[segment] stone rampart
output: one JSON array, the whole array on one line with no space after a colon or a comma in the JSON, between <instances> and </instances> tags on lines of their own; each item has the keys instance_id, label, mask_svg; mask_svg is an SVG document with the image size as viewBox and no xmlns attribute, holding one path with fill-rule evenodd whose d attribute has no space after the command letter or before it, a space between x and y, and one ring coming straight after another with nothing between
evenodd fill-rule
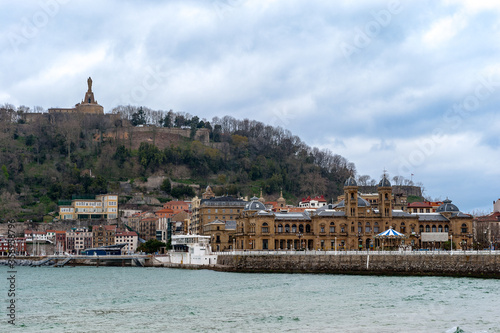
<instances>
[{"instance_id":1,"label":"stone rampart","mask_svg":"<svg viewBox=\"0 0 500 333\"><path fill-rule=\"evenodd\" d=\"M410 275L423 276L427 275L448 276L460 276L494 278L500 278L500 254L444 254L384 254L328 255L330 254L312 255L299 254L291 255L218 255L216 270L238 272L300 273L354 274L383 275Z\"/></svg>"}]
</instances>

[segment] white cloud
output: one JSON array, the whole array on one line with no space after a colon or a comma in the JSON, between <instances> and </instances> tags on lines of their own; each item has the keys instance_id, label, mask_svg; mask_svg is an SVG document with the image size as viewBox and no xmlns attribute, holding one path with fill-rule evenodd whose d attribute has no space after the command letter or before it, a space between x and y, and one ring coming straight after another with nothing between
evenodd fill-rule
<instances>
[{"instance_id":1,"label":"white cloud","mask_svg":"<svg viewBox=\"0 0 500 333\"><path fill-rule=\"evenodd\" d=\"M429 30L423 33L423 43L433 48L440 46L460 33L460 31L466 27L468 23L468 17L463 13L455 13L454 15L441 18L437 21L433 23Z\"/></svg>"},{"instance_id":2,"label":"white cloud","mask_svg":"<svg viewBox=\"0 0 500 333\"><path fill-rule=\"evenodd\" d=\"M142 105L157 109L182 111L205 118L228 115L240 118L249 118L288 128L309 144L328 148L355 163L360 173L378 177L385 167L392 174L397 174L402 158L408 158L422 140L428 140L435 129L442 128L447 142L442 143L413 170L433 196L456 196L463 207L478 207L498 196L498 187L490 187L491 179L498 176L498 114L500 79L499 55L500 18L498 1L448 0L427 3L403 2L399 12L348 59L340 52L341 43L353 43L357 33L375 19L373 14L387 9L387 1L302 2L289 0L261 1L208 1L137 2L130 1L93 2L91 11L86 10L87 3L69 2L32 38L14 55L6 37L21 26L23 17L30 17L41 8L38 3L1 2L0 18L4 24L0 30L0 62L4 65L0 79L0 103L69 107L80 101L86 89L86 77L93 76L95 96L108 112L116 103ZM446 122L446 114L457 104L474 95L481 78L492 78L493 92L472 111L461 116L459 125L454 127ZM470 186L473 178L478 189ZM458 181L467 191L459 190Z\"/></svg>"}]
</instances>

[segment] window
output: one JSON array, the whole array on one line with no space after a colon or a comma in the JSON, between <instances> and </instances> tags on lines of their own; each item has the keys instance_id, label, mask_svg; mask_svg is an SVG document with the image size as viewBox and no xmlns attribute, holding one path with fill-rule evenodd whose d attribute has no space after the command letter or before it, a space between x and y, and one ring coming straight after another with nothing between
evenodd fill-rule
<instances>
[{"instance_id":1,"label":"window","mask_svg":"<svg viewBox=\"0 0 500 333\"><path fill-rule=\"evenodd\" d=\"M430 226L428 225L425 226L425 231L428 232L430 232Z\"/></svg>"},{"instance_id":2,"label":"window","mask_svg":"<svg viewBox=\"0 0 500 333\"><path fill-rule=\"evenodd\" d=\"M320 227L320 232L323 233L325 232L325 226L323 223Z\"/></svg>"},{"instance_id":3,"label":"window","mask_svg":"<svg viewBox=\"0 0 500 333\"><path fill-rule=\"evenodd\" d=\"M444 228L446 233L447 232L449 231L449 228L446 224Z\"/></svg>"},{"instance_id":4,"label":"window","mask_svg":"<svg viewBox=\"0 0 500 333\"><path fill-rule=\"evenodd\" d=\"M311 228L309 224L307 224L305 229L306 231L306 233L310 233L311 232Z\"/></svg>"},{"instance_id":5,"label":"window","mask_svg":"<svg viewBox=\"0 0 500 333\"><path fill-rule=\"evenodd\" d=\"M371 231L371 227L369 222L367 222L365 226L365 232L370 233Z\"/></svg>"},{"instance_id":6,"label":"window","mask_svg":"<svg viewBox=\"0 0 500 333\"><path fill-rule=\"evenodd\" d=\"M441 232L443 231L443 229L442 225L439 225L438 227L438 231Z\"/></svg>"},{"instance_id":7,"label":"window","mask_svg":"<svg viewBox=\"0 0 500 333\"><path fill-rule=\"evenodd\" d=\"M290 232L290 227L287 223L285 226L285 232L288 233Z\"/></svg>"},{"instance_id":8,"label":"window","mask_svg":"<svg viewBox=\"0 0 500 333\"><path fill-rule=\"evenodd\" d=\"M297 228L295 224L293 224L292 227L292 233L296 233L297 232Z\"/></svg>"},{"instance_id":9,"label":"window","mask_svg":"<svg viewBox=\"0 0 500 333\"><path fill-rule=\"evenodd\" d=\"M339 232L344 233L345 233L345 226L341 226L341 231Z\"/></svg>"},{"instance_id":10,"label":"window","mask_svg":"<svg viewBox=\"0 0 500 333\"><path fill-rule=\"evenodd\" d=\"M299 232L302 233L304 232L304 226L303 225L299 225Z\"/></svg>"},{"instance_id":11,"label":"window","mask_svg":"<svg viewBox=\"0 0 500 333\"><path fill-rule=\"evenodd\" d=\"M358 233L362 233L362 223L360 222L358 222Z\"/></svg>"},{"instance_id":12,"label":"window","mask_svg":"<svg viewBox=\"0 0 500 333\"><path fill-rule=\"evenodd\" d=\"M424 211L423 208L420 208L419 211L421 213L425 212Z\"/></svg>"},{"instance_id":13,"label":"window","mask_svg":"<svg viewBox=\"0 0 500 333\"><path fill-rule=\"evenodd\" d=\"M262 248L263 250L267 250L269 248L268 245L268 239L262 239Z\"/></svg>"},{"instance_id":14,"label":"window","mask_svg":"<svg viewBox=\"0 0 500 333\"><path fill-rule=\"evenodd\" d=\"M263 223L262 228L262 233L267 233L269 232L269 228L267 223Z\"/></svg>"},{"instance_id":15,"label":"window","mask_svg":"<svg viewBox=\"0 0 500 333\"><path fill-rule=\"evenodd\" d=\"M283 228L282 224L279 224L278 227L278 233L282 233L283 232Z\"/></svg>"},{"instance_id":16,"label":"window","mask_svg":"<svg viewBox=\"0 0 500 333\"><path fill-rule=\"evenodd\" d=\"M461 228L461 232L463 233L467 233L468 229L466 224L464 224L466 223L462 224Z\"/></svg>"},{"instance_id":17,"label":"window","mask_svg":"<svg viewBox=\"0 0 500 333\"><path fill-rule=\"evenodd\" d=\"M335 226L333 222L331 222L330 225L330 233L335 233Z\"/></svg>"},{"instance_id":18,"label":"window","mask_svg":"<svg viewBox=\"0 0 500 333\"><path fill-rule=\"evenodd\" d=\"M432 232L436 232L437 230L435 225L433 225L432 228Z\"/></svg>"}]
</instances>

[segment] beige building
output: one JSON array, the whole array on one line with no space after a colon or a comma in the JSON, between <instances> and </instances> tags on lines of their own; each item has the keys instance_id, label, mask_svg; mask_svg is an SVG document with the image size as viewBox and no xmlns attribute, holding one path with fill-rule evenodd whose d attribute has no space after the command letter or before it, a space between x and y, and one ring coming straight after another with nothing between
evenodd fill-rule
<instances>
[{"instance_id":1,"label":"beige building","mask_svg":"<svg viewBox=\"0 0 500 333\"><path fill-rule=\"evenodd\" d=\"M223 221L221 222L236 221L247 202L241 199L229 196L224 196L222 197L216 197L209 199L202 199L198 210L199 222L194 230L194 234L209 235L204 233L205 231L204 227L205 225L215 221Z\"/></svg>"},{"instance_id":2,"label":"beige building","mask_svg":"<svg viewBox=\"0 0 500 333\"><path fill-rule=\"evenodd\" d=\"M401 193L392 193L391 195L392 205L394 210L398 210L407 211L407 206L408 204L407 200L407 196ZM358 193L358 196L367 201L373 209L378 209L379 199L379 193ZM335 203L339 203L344 199L344 195L337 196L337 202ZM410 213L412 211L408 211Z\"/></svg>"},{"instance_id":3,"label":"beige building","mask_svg":"<svg viewBox=\"0 0 500 333\"><path fill-rule=\"evenodd\" d=\"M107 195L87 196L78 197L69 201L60 200L59 205L59 215L61 220L92 219L116 219L118 215L118 196L113 194L105 194Z\"/></svg>"},{"instance_id":4,"label":"beige building","mask_svg":"<svg viewBox=\"0 0 500 333\"><path fill-rule=\"evenodd\" d=\"M115 245L115 238L117 229L117 225L100 225L98 226L94 226L92 230L93 243L93 247L100 247L104 246Z\"/></svg>"},{"instance_id":5,"label":"beige building","mask_svg":"<svg viewBox=\"0 0 500 333\"><path fill-rule=\"evenodd\" d=\"M66 232L66 246L67 252L76 254L80 254L84 250L93 246L93 233L89 231L85 228L77 228Z\"/></svg>"},{"instance_id":6,"label":"beige building","mask_svg":"<svg viewBox=\"0 0 500 333\"><path fill-rule=\"evenodd\" d=\"M460 210L447 199L434 213L412 214L394 208L391 184L385 176L378 185L377 209L373 208L370 203L359 195L356 181L351 177L344 183L344 199L335 205L329 205L310 212L291 213L263 211L263 205L254 198L245 208L237 222L235 237L236 241L236 249L251 250L289 250L293 249L330 250L371 250L396 244L386 244L374 236L391 228L407 236L403 241L404 245L414 248L438 248L444 246L443 236L448 240L453 240L455 249L470 246L472 233L472 217L459 211Z\"/></svg>"},{"instance_id":7,"label":"beige building","mask_svg":"<svg viewBox=\"0 0 500 333\"><path fill-rule=\"evenodd\" d=\"M218 220L205 224L203 234L211 237L210 242L213 251L221 251L232 250L235 245L235 240L234 236L236 227L236 221L222 221Z\"/></svg>"}]
</instances>

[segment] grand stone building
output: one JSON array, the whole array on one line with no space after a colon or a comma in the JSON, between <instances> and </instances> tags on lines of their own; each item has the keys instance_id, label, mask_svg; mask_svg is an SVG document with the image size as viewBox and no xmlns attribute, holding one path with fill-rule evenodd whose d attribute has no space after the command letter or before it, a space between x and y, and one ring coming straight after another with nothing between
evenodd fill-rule
<instances>
[{"instance_id":1,"label":"grand stone building","mask_svg":"<svg viewBox=\"0 0 500 333\"><path fill-rule=\"evenodd\" d=\"M392 186L385 175L378 185L377 209L373 208L369 202L360 196L356 181L351 177L344 183L344 200L334 205L330 204L313 212L293 213L267 211L260 201L254 200L247 204L237 222L235 237L235 249L252 250L289 250L293 249L338 250L372 250L392 244L385 244L374 236L390 228L402 233L406 236L402 243L413 248L440 248L449 240L454 242L453 248L467 248L472 242L472 217L459 211L460 210L447 199L434 213L412 214L393 208Z\"/></svg>"}]
</instances>

